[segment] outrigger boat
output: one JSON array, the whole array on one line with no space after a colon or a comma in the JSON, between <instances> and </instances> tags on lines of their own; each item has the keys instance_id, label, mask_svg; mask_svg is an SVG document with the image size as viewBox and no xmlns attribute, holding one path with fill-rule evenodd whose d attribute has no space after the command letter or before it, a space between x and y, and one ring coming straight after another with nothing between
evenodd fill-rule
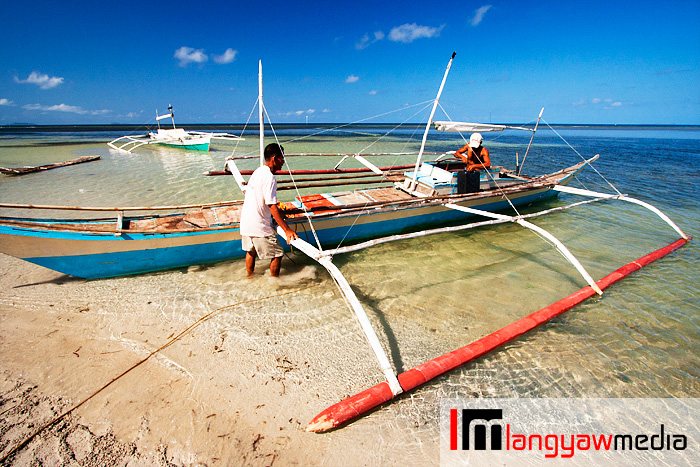
<instances>
[{"instance_id":1,"label":"outrigger boat","mask_svg":"<svg viewBox=\"0 0 700 467\"><path fill-rule=\"evenodd\" d=\"M431 125L442 131L501 131L506 126L432 121L453 60L454 53L448 64L412 167L377 167L360 154L344 154L341 163L350 156L362 163L363 168L322 170L276 172L278 176L292 176L279 181L279 189L352 184L368 181L377 186L349 191L297 197L294 201L283 206L289 225L301 238L292 242L295 247L324 266L333 277L356 315L387 381L324 411L306 429L325 432L388 400L468 361L523 333L595 294L602 294L605 287L644 265L676 249L690 240L667 216L651 205L620 193L602 193L567 186L577 173L590 166L598 156L588 158L573 166L541 176L527 176L521 172L528 151L515 169L495 168L483 171L475 184L464 183L464 164L451 160L422 161L426 140ZM538 312L464 348L441 357L399 375L395 373L358 299L332 259L336 255L387 242L490 225L500 223L515 223L532 230L551 242L578 271L587 285L551 308ZM67 274L90 279L127 275L219 261L242 256L239 218L242 200L203 205L97 208L0 204L0 208L25 209L59 209L113 214L112 218L84 219L52 219L0 217L0 252ZM654 212L681 236L678 241L619 270L596 283L575 256L553 235L528 220L535 217L602 200L617 200L635 203ZM584 197L582 201L529 214L521 214L517 208L557 196L561 192ZM226 174L232 175L242 191L246 188L245 176L251 172L238 170L234 156L226 160ZM264 146L262 88L262 68L260 64L259 116L261 165ZM138 211L171 211L179 209L183 212L157 215L126 215ZM332 180L320 181L309 176L332 175ZM519 127L535 134L542 115L542 111L533 129ZM472 217L476 222L463 223Z\"/></svg>"},{"instance_id":2,"label":"outrigger boat","mask_svg":"<svg viewBox=\"0 0 700 467\"><path fill-rule=\"evenodd\" d=\"M156 121L158 125L156 132L150 132L144 135L125 135L107 143L110 148L122 152L130 153L134 150L144 145L156 144L192 150L208 151L212 139L219 139L233 141L238 141L244 139L228 133L217 133L193 131L187 131L181 128L176 128L174 120L174 114L171 106L168 106L169 113L159 116L156 111ZM173 129L160 128L160 120L170 118L172 121Z\"/></svg>"}]
</instances>

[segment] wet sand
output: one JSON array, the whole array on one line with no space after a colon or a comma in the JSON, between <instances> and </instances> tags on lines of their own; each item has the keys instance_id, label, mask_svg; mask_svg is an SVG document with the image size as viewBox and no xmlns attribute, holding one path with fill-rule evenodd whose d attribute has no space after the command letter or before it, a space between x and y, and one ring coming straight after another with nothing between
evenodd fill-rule
<instances>
[{"instance_id":1,"label":"wet sand","mask_svg":"<svg viewBox=\"0 0 700 467\"><path fill-rule=\"evenodd\" d=\"M286 263L281 280L272 279L261 263L255 278L246 281L243 261L130 277L89 281L70 277L0 254L0 318L0 362L2 370L0 381L0 456L5 457L18 445L40 432L4 461L8 465L375 465L386 462L437 464L439 459L437 421L420 416L406 418L384 408L344 428L323 435L303 431L313 416L333 403L381 381L381 375L360 331L328 277L311 265ZM397 403L412 404L410 397Z\"/></svg>"}]
</instances>

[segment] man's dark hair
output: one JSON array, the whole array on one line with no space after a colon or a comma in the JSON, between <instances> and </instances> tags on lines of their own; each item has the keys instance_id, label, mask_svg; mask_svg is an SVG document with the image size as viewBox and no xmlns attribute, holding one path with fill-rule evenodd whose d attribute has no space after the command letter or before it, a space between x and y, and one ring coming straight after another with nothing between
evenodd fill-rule
<instances>
[{"instance_id":1,"label":"man's dark hair","mask_svg":"<svg viewBox=\"0 0 700 467\"><path fill-rule=\"evenodd\" d=\"M282 146L276 143L271 143L266 146L264 150L264 157L265 161L270 161L274 156L279 156L284 157L284 150Z\"/></svg>"}]
</instances>

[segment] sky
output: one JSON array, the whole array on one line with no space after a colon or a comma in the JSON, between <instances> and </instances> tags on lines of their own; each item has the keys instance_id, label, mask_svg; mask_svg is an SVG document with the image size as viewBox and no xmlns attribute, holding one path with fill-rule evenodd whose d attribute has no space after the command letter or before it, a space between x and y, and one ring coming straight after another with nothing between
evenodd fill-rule
<instances>
[{"instance_id":1,"label":"sky","mask_svg":"<svg viewBox=\"0 0 700 467\"><path fill-rule=\"evenodd\" d=\"M505 1L501 0L375 1L222 1L0 0L0 124L151 124L173 104L177 123L243 123L257 120L254 107L258 94L258 61L263 63L265 107L273 123L355 122L383 114L377 121L396 122L405 118L389 112L434 99L453 50L457 52L440 101L450 120L490 123L526 123L535 121L541 108L548 124L700 124L700 0L577 0Z\"/></svg>"}]
</instances>

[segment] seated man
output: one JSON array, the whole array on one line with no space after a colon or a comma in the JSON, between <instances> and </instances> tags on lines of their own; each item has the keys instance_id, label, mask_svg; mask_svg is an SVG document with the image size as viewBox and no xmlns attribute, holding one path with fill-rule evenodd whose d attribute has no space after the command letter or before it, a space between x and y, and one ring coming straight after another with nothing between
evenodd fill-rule
<instances>
[{"instance_id":1,"label":"seated man","mask_svg":"<svg viewBox=\"0 0 700 467\"><path fill-rule=\"evenodd\" d=\"M483 139L481 133L472 133L469 143L454 153L455 157L462 160L466 165L466 171L484 170L491 167L489 152L486 148L481 145Z\"/></svg>"}]
</instances>

